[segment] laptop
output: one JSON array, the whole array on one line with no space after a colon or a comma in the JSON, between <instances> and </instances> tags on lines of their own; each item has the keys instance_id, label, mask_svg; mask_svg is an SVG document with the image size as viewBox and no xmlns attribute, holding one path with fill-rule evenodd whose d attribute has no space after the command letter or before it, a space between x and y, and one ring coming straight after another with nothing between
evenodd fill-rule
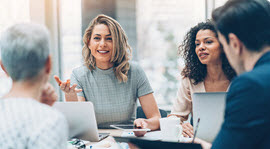
<instances>
[{"instance_id":1,"label":"laptop","mask_svg":"<svg viewBox=\"0 0 270 149\"><path fill-rule=\"evenodd\" d=\"M226 99L226 92L208 92L206 93L195 93L192 95L193 105L193 126L197 125L198 118L200 118L200 120L197 131L197 136L195 136L211 143L213 142L219 131L224 120L225 103Z\"/></svg>"},{"instance_id":2,"label":"laptop","mask_svg":"<svg viewBox=\"0 0 270 149\"><path fill-rule=\"evenodd\" d=\"M105 138L110 134L107 133L99 134L98 131L96 119L94 109L92 102L57 102L52 107L56 109L62 113L63 113L66 118L68 122L69 128L69 139L73 138L77 138L90 141L93 142L97 142Z\"/></svg>"}]
</instances>

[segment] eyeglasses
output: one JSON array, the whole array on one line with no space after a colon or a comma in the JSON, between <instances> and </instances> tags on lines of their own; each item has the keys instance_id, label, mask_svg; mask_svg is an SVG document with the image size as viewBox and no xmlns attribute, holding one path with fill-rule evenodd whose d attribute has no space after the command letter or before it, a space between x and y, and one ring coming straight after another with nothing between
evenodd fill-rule
<instances>
[{"instance_id":1,"label":"eyeglasses","mask_svg":"<svg viewBox=\"0 0 270 149\"><path fill-rule=\"evenodd\" d=\"M82 140L75 138L71 140L70 143L76 147L78 149L85 149L86 147L86 146Z\"/></svg>"}]
</instances>

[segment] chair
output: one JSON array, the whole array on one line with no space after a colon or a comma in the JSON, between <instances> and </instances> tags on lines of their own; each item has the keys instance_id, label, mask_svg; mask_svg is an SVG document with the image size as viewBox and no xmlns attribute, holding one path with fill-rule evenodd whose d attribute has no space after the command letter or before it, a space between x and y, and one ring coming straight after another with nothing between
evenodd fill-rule
<instances>
[{"instance_id":1,"label":"chair","mask_svg":"<svg viewBox=\"0 0 270 149\"><path fill-rule=\"evenodd\" d=\"M136 118L145 118L146 120L146 117L141 106L138 106L137 109L136 114ZM167 117L167 112L165 110L159 109L162 119L164 117Z\"/></svg>"}]
</instances>

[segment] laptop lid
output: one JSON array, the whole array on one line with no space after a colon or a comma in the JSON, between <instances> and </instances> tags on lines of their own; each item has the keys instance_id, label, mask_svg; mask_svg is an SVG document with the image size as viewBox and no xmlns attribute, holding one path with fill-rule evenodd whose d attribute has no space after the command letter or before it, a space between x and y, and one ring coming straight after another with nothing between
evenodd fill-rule
<instances>
[{"instance_id":1,"label":"laptop lid","mask_svg":"<svg viewBox=\"0 0 270 149\"><path fill-rule=\"evenodd\" d=\"M193 105L193 126L196 126L198 118L200 118L200 121L197 132L197 137L209 142L213 142L220 129L224 119L225 102L226 96L226 92L209 92L205 93L195 93L192 95Z\"/></svg>"},{"instance_id":2,"label":"laptop lid","mask_svg":"<svg viewBox=\"0 0 270 149\"><path fill-rule=\"evenodd\" d=\"M93 104L90 102L57 102L52 106L56 109L62 113L63 113L66 118L68 122L69 128L69 138L76 137L78 138L95 142L99 141L99 137L96 119Z\"/></svg>"}]
</instances>

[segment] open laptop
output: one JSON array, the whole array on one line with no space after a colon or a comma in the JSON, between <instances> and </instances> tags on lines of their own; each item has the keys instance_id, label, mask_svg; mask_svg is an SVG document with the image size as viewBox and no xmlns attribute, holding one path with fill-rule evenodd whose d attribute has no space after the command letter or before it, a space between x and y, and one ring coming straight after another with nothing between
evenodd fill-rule
<instances>
[{"instance_id":1,"label":"open laptop","mask_svg":"<svg viewBox=\"0 0 270 149\"><path fill-rule=\"evenodd\" d=\"M193 126L197 125L198 118L200 118L200 121L198 127L197 134L196 138L197 137L209 142L213 142L220 129L224 119L225 103L226 96L226 92L210 92L206 93L195 93L192 95L193 105Z\"/></svg>"},{"instance_id":2,"label":"open laptop","mask_svg":"<svg viewBox=\"0 0 270 149\"><path fill-rule=\"evenodd\" d=\"M56 109L62 113L63 113L66 118L68 122L69 128L69 138L73 138L73 137L77 138L94 142L100 141L102 139L108 136L108 134L98 134L98 130L97 125L93 104L90 102L57 102L52 106Z\"/></svg>"}]
</instances>

